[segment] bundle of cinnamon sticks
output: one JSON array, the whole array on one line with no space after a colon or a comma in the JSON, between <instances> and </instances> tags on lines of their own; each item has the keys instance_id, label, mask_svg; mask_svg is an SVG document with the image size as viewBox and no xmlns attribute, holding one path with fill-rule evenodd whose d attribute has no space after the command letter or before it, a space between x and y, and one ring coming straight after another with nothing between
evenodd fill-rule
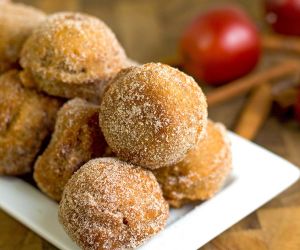
<instances>
[{"instance_id":1,"label":"bundle of cinnamon sticks","mask_svg":"<svg viewBox=\"0 0 300 250\"><path fill-rule=\"evenodd\" d=\"M262 125L263 125L269 114L271 109L273 100L276 98L282 98L282 102L287 101L283 98L291 96L282 96L289 91L282 91L282 93L275 95L272 91L272 87L276 84L278 79L294 74L300 70L300 61L293 59L285 59L280 62L266 69L256 72L220 87L208 93L207 98L208 105L211 106L219 104L237 96L250 92L250 94L237 122L234 131L238 134L250 140L254 139Z\"/></svg>"}]
</instances>

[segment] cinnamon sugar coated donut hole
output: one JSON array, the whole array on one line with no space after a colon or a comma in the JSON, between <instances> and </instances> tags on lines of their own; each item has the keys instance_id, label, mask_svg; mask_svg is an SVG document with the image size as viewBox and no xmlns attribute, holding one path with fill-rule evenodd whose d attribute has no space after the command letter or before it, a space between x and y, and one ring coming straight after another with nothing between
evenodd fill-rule
<instances>
[{"instance_id":1,"label":"cinnamon sugar coated donut hole","mask_svg":"<svg viewBox=\"0 0 300 250\"><path fill-rule=\"evenodd\" d=\"M99 158L90 161L80 168L72 177L66 185L59 207L59 219L62 224L69 235L82 249L91 250L110 249L108 250L134 248L138 246L161 230L165 225L169 211L167 202L163 198L161 190L153 174L149 171L118 160L114 158Z\"/></svg>"},{"instance_id":2,"label":"cinnamon sugar coated donut hole","mask_svg":"<svg viewBox=\"0 0 300 250\"><path fill-rule=\"evenodd\" d=\"M32 7L17 3L10 3L7 1L0 1L0 74L10 69L17 68L21 49L25 41L31 33L33 29L37 27L46 17L43 12Z\"/></svg>"},{"instance_id":3,"label":"cinnamon sugar coated donut hole","mask_svg":"<svg viewBox=\"0 0 300 250\"><path fill-rule=\"evenodd\" d=\"M62 193L65 185L74 173L76 171L85 163L92 158L100 157L104 155L107 147L105 140L99 127L99 106L89 103L86 101L79 98L75 98L65 103L58 113L55 126L55 130L52 134L51 140L43 153L37 159L34 166L34 178L39 188L50 197L58 201L61 199Z\"/></svg>"},{"instance_id":4,"label":"cinnamon sugar coated donut hole","mask_svg":"<svg viewBox=\"0 0 300 250\"><path fill-rule=\"evenodd\" d=\"M61 101L55 98L44 95L33 90L27 89L22 86L19 76L18 70L10 70L0 76L0 175L19 175L31 172L34 162L41 151L44 144L54 128L57 112L61 105Z\"/></svg>"},{"instance_id":5,"label":"cinnamon sugar coated donut hole","mask_svg":"<svg viewBox=\"0 0 300 250\"><path fill-rule=\"evenodd\" d=\"M128 65L128 61L125 53L114 34L106 24L97 18L84 14L68 12L64 12L51 15L37 28L24 45L21 56L21 65L24 69L22 78L25 85L32 79L36 82L36 86L32 86L52 95L68 98L79 97L98 103L109 80L114 77L117 72Z\"/></svg>"},{"instance_id":6,"label":"cinnamon sugar coated donut hole","mask_svg":"<svg viewBox=\"0 0 300 250\"><path fill-rule=\"evenodd\" d=\"M107 142L115 154L121 159L146 168L153 169L174 164L183 159L188 150L196 145L197 142L204 136L207 120L207 106L205 97L201 89L193 79L185 74L176 69L166 65L158 63L149 63L141 66L131 67L120 72L117 76L110 84L109 88L104 95L101 105L100 118L100 125Z\"/></svg>"},{"instance_id":7,"label":"cinnamon sugar coated donut hole","mask_svg":"<svg viewBox=\"0 0 300 250\"><path fill-rule=\"evenodd\" d=\"M162 188L164 196L172 207L179 207L192 201L205 200L213 196L220 188L229 174L232 167L232 158L230 144L229 140L227 136L225 127L221 124L208 121L207 134L205 138L199 142L197 146L194 149L190 150L186 157L180 162L173 166L159 169L153 171Z\"/></svg>"}]
</instances>

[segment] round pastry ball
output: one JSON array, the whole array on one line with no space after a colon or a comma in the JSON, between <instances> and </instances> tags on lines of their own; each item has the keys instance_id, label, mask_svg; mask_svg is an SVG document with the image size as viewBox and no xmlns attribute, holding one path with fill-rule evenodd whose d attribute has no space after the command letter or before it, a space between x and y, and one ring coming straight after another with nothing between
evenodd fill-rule
<instances>
[{"instance_id":1,"label":"round pastry ball","mask_svg":"<svg viewBox=\"0 0 300 250\"><path fill-rule=\"evenodd\" d=\"M120 249L135 248L162 229L165 225L169 212L167 203L163 198L161 190L153 174L149 171L118 160L114 158L97 158L88 162L77 171L68 182L63 193L59 208L59 217L60 221L69 235L81 248L86 250L107 249L111 250Z\"/></svg>"},{"instance_id":2,"label":"round pastry ball","mask_svg":"<svg viewBox=\"0 0 300 250\"><path fill-rule=\"evenodd\" d=\"M196 145L199 140L204 135L207 121L207 106L205 97L201 89L193 79L185 74L176 69L166 65L158 63L150 63L139 66L131 67L120 72L117 76L111 83L102 100L100 114L100 125L108 144L116 155L123 160L148 168L153 169L174 164L183 159L188 150Z\"/></svg>"},{"instance_id":3,"label":"round pastry ball","mask_svg":"<svg viewBox=\"0 0 300 250\"><path fill-rule=\"evenodd\" d=\"M41 151L47 139L52 132L54 128L57 113L61 105L61 100L52 97L46 96L33 90L27 89L22 86L19 76L18 70L10 70L0 76L0 175L19 175L31 172L34 162Z\"/></svg>"},{"instance_id":4,"label":"round pastry ball","mask_svg":"<svg viewBox=\"0 0 300 250\"><path fill-rule=\"evenodd\" d=\"M175 207L179 207L187 203L194 201L205 200L213 196L220 188L229 174L232 167L232 159L230 142L227 136L225 127L221 124L208 121L207 134L205 138L199 142L197 146L194 149L190 150L186 157L180 162L173 166L159 169L153 171L162 188L164 196L171 206Z\"/></svg>"},{"instance_id":5,"label":"round pastry ball","mask_svg":"<svg viewBox=\"0 0 300 250\"><path fill-rule=\"evenodd\" d=\"M99 127L99 106L89 103L81 98L75 98L65 103L62 108L58 112L54 131L47 147L41 155L37 159L34 166L34 178L39 188L50 197L58 201L61 199L62 193L67 182L76 171L85 163L90 159L103 156L106 152L107 145Z\"/></svg>"},{"instance_id":6,"label":"round pastry ball","mask_svg":"<svg viewBox=\"0 0 300 250\"><path fill-rule=\"evenodd\" d=\"M28 39L23 48L21 56L21 65L24 69L23 76L23 81L25 85L34 80L37 88L51 95L68 98L79 97L86 99L90 101L99 102L101 95L110 79L115 76L115 74L128 65L127 58L123 49L114 34L106 24L97 18L84 14L68 12L64 12L51 15L43 23Z\"/></svg>"},{"instance_id":7,"label":"round pastry ball","mask_svg":"<svg viewBox=\"0 0 300 250\"><path fill-rule=\"evenodd\" d=\"M0 74L10 69L17 67L21 49L23 44L28 37L32 32L32 30L38 26L46 17L44 13L32 7L21 4L14 3L10 3L7 1L0 1Z\"/></svg>"}]
</instances>

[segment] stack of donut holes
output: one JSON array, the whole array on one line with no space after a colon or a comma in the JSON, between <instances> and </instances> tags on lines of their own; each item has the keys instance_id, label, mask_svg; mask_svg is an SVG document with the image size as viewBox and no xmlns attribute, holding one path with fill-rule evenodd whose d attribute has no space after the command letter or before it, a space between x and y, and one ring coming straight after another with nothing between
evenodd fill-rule
<instances>
[{"instance_id":1,"label":"stack of donut holes","mask_svg":"<svg viewBox=\"0 0 300 250\"><path fill-rule=\"evenodd\" d=\"M230 145L224 125L208 120L206 99L201 89L193 78L174 68L160 63L149 63L141 65L129 59L115 35L104 22L95 17L80 13L64 12L47 15L35 8L7 1L0 1L0 175L15 175L32 174L37 185L44 193L59 203L59 220L70 237L83 249L90 250L113 249L131 249L139 246L164 228L169 214L169 206L180 207L188 203L203 201L213 196L221 187L230 172L232 163Z\"/></svg>"}]
</instances>

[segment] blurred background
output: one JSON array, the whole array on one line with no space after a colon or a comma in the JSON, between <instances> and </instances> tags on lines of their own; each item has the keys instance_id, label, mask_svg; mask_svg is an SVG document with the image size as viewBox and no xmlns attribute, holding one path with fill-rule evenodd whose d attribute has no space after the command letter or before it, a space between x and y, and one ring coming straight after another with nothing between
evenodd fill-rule
<instances>
[{"instance_id":1,"label":"blurred background","mask_svg":"<svg viewBox=\"0 0 300 250\"><path fill-rule=\"evenodd\" d=\"M187 24L196 16L200 13L214 6L231 3L239 5L244 8L260 27L264 27L262 4L261 0L218 1L206 0L172 0L168 1L160 0L24 0L15 2L21 2L32 5L41 9L48 13L65 10L85 12L100 18L108 24L116 34L129 56L140 62L158 61L175 53L177 49L178 40Z\"/></svg>"},{"instance_id":2,"label":"blurred background","mask_svg":"<svg viewBox=\"0 0 300 250\"><path fill-rule=\"evenodd\" d=\"M233 4L244 11L248 18L257 28L257 34L263 41L257 64L242 75L222 83L221 87L196 77L199 83L208 95L238 79L237 87L248 83L246 77L250 77L251 91L232 90L238 94L218 103L212 103L209 108L209 117L214 120L222 122L230 129L236 131L246 131L245 137L280 155L300 167L300 124L295 117L295 110L300 107L300 100L297 105L297 98L299 87L299 77L296 69L287 77L282 80L276 73L268 71L274 64L284 62L290 58L297 62L300 54L300 41L298 37L292 36L284 36L273 31L266 21L266 0L257 0L215 1L209 0L61 0L25 0L17 1L40 8L47 13L61 11L81 11L99 17L111 27L124 47L129 57L141 63L161 61L182 68L183 60L179 52L179 45L183 35L196 17L205 13L213 7ZM295 185L203 247L204 250L250 249L300 249L300 181ZM0 249L56 249L48 243L41 239L5 214L0 212L0 222L5 220L5 225L0 227L0 237L11 239L11 235L17 233L17 239ZM300 12L294 13L291 6L291 13L297 15L299 20L292 20L300 29ZM266 88L251 89L255 84L267 86ZM258 84L253 77L257 76L257 72L261 73ZM300 7L300 1L276 1L272 2L297 2ZM277 82L272 87L268 87L270 82ZM244 59L236 65L245 63ZM286 72L292 71L287 66ZM228 94L225 89L223 96ZM268 76L268 80L263 79Z\"/></svg>"}]
</instances>

